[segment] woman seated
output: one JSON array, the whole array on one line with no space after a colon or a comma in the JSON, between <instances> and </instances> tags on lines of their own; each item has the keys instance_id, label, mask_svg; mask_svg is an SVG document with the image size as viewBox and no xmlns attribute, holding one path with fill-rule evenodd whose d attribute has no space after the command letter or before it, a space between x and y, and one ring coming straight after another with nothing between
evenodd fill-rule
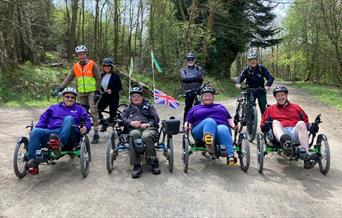
<instances>
[{"instance_id":1,"label":"woman seated","mask_svg":"<svg viewBox=\"0 0 342 218\"><path fill-rule=\"evenodd\" d=\"M211 87L203 87L201 90L201 96L202 104L192 107L188 112L185 119L184 128L185 132L191 131L193 136L195 140L204 142L207 148L210 155L214 158L216 158L214 146L216 142L217 145L224 145L226 149L227 155L227 164L232 166L235 162L233 146L233 142L231 132L229 128L235 129L235 125L231 116L225 107L221 104L215 104L214 101L215 89Z\"/></svg>"}]
</instances>

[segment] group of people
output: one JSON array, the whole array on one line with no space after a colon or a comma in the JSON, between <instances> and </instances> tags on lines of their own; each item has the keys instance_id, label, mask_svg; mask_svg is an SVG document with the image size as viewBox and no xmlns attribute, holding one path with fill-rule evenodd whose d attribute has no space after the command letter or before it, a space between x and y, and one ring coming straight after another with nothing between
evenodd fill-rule
<instances>
[{"instance_id":1,"label":"group of people","mask_svg":"<svg viewBox=\"0 0 342 218\"><path fill-rule=\"evenodd\" d=\"M36 152L42 146L46 146L50 138L55 138L59 143L59 149L73 149L76 145L80 135L88 133L91 128L91 121L87 112L89 108L94 130L93 143L99 143L99 119L103 119L102 112L108 105L110 109L110 122L114 120L119 102L119 93L122 88L121 80L118 74L114 70L112 58L105 58L102 62L102 73L94 61L87 59L87 47L80 45L75 48L75 52L78 57L79 61L73 65L69 74L64 81L53 93L62 93L62 102L48 108L40 117L38 124L32 130L28 147L27 168L31 174L38 174L38 164L35 157ZM195 53L189 52L186 57L186 66L180 71L185 99L185 104L183 126L185 132L191 131L195 140L202 141L208 149L208 153L213 159L217 158L214 149L215 143L225 146L227 155L227 164L232 166L236 161L234 155L232 135L231 131L236 129L235 123L227 109L221 104L214 103L216 92L214 88L206 86L202 87L203 81L203 69L196 64ZM304 161L308 160L310 156L308 152L309 138L307 128L318 128L310 126L306 113L296 104L288 101L288 91L286 87L277 87L272 91L277 103L267 108L266 92L271 88L274 79L267 69L258 63L256 53L252 51L248 56L249 66L242 71L236 82L236 88L240 88L240 84L245 80L248 86L252 88L265 88L255 93L262 115L261 130L266 133L272 131L275 138L283 145L293 142L300 143L300 153ZM124 111L122 115L122 124L129 133L130 145L130 162L133 166L132 177L139 178L142 172L142 162L140 153L135 150L134 143L137 139L141 139L145 144L145 156L153 174L160 174L159 164L154 145L158 139L158 129L159 117L155 107L143 98L144 90L140 87L134 87L129 90L130 104ZM75 77L77 81L77 90L67 86ZM199 93L202 104L193 106L195 98ZM104 131L108 123L104 123L100 130ZM78 95L80 105L75 102ZM311 167L305 164L305 168Z\"/></svg>"}]
</instances>

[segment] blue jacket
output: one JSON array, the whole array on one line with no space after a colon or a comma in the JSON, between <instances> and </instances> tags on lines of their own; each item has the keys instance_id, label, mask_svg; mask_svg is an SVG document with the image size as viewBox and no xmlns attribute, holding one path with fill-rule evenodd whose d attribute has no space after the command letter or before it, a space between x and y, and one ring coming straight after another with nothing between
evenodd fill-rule
<instances>
[{"instance_id":1,"label":"blue jacket","mask_svg":"<svg viewBox=\"0 0 342 218\"><path fill-rule=\"evenodd\" d=\"M62 124L65 117L70 116L74 117L75 125L80 125L81 118L84 118L85 125L87 128L87 132L89 132L91 128L91 121L89 116L83 107L75 103L72 106L68 107L62 102L61 103L50 106L40 117L39 121L36 125L37 128L52 129L60 128Z\"/></svg>"}]
</instances>

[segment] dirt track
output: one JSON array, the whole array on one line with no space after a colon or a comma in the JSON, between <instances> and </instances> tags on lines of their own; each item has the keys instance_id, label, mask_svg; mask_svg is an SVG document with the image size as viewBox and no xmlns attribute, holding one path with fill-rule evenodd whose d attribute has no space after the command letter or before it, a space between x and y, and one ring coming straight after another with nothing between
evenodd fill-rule
<instances>
[{"instance_id":1,"label":"dirt track","mask_svg":"<svg viewBox=\"0 0 342 218\"><path fill-rule=\"evenodd\" d=\"M182 172L181 151L181 135L174 137L175 153L175 168L172 174L168 173L166 159L160 154L162 174L158 176L152 175L146 167L142 176L138 181L131 179L130 172L131 168L122 154L122 163L117 165L112 174L107 173L105 163L105 155L107 132L101 135L101 143L97 145L92 145L93 160L88 178L83 179L80 172L79 159L70 160L67 156L62 159L54 166L41 166L39 176L27 176L19 181L14 174L12 164L13 152L17 136L26 135L24 127L29 124L31 120L37 120L42 110L8 109L0 109L0 217L115 217L230 217L339 217L342 213L342 173L341 169L342 161L342 150L340 141L342 140L342 113L330 107L316 102L312 97L298 90L290 89L290 100L299 104L307 111L312 121L318 113L322 114L321 132L326 133L328 137L332 156L330 172L326 177L319 172L318 166L310 170L304 170L302 162L293 162L289 163L276 154L266 155L264 175L258 174L256 167L256 145L251 143L251 166L247 174L242 172L238 165L234 167L225 166L223 159L210 162L201 157L195 155L191 158L188 175ZM158 107L159 115L164 119L173 114L179 119L182 112ZM235 98L224 102L233 115L235 107ZM274 102L272 96L268 96L269 104Z\"/></svg>"}]
</instances>

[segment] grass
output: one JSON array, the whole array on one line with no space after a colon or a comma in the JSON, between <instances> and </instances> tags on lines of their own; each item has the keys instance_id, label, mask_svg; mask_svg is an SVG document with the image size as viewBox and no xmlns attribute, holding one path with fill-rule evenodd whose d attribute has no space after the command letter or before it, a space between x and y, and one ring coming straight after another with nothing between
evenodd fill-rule
<instances>
[{"instance_id":1,"label":"grass","mask_svg":"<svg viewBox=\"0 0 342 218\"><path fill-rule=\"evenodd\" d=\"M317 84L302 82L297 82L291 85L295 87L299 88L310 94L316 99L321 102L329 105L341 111L342 111L342 90L334 87L333 86Z\"/></svg>"}]
</instances>

